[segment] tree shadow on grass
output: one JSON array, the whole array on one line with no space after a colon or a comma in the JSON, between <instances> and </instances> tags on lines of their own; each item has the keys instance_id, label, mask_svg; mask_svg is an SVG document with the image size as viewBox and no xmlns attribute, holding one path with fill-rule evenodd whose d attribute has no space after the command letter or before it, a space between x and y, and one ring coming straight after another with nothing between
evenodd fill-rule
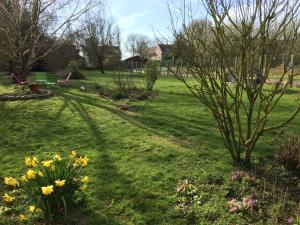
<instances>
[{"instance_id":1,"label":"tree shadow on grass","mask_svg":"<svg viewBox=\"0 0 300 225\"><path fill-rule=\"evenodd\" d=\"M95 107L103 109L112 113L139 128L148 130L153 134L167 138L186 148L197 148L201 147L201 152L199 152L199 156L218 160L220 156L223 157L227 150L225 148L221 137L214 121L208 113L204 116L203 115L197 119L190 118L188 114L184 114L179 117L177 111L159 110L152 106L141 107L137 106L137 112L135 115L131 115L117 108L118 105L109 104L101 99L74 93L66 93L69 98L76 100ZM273 147L265 143L270 140L270 135L263 136L258 143L254 154L255 156L262 157L270 155ZM286 110L291 108L286 106Z\"/></svg>"},{"instance_id":2,"label":"tree shadow on grass","mask_svg":"<svg viewBox=\"0 0 300 225\"><path fill-rule=\"evenodd\" d=\"M140 190L133 184L135 180L121 173L111 155L113 150L107 148L112 144L107 144L101 133L99 126L95 122L86 109L83 101L77 101L71 98L70 104L78 113L82 119L89 127L94 137L94 141L96 145L96 156L93 160L93 168L94 186L97 188L92 191L92 196L98 200L96 202L92 200L92 210L89 210L89 214L93 214L89 224L122 224L123 222L117 220L118 216L112 214L110 209L104 210L112 201L114 202L111 207L114 208L114 212L117 210L121 215L126 216L129 212L133 214L128 216L138 217L141 223L146 224L150 224L159 223L155 219L144 215L145 214L150 214L154 212L160 212L159 207L158 198L162 196L157 196L150 191ZM166 210L164 207L160 210Z\"/></svg>"},{"instance_id":3,"label":"tree shadow on grass","mask_svg":"<svg viewBox=\"0 0 300 225\"><path fill-rule=\"evenodd\" d=\"M123 119L128 122L142 129L146 129L151 130L151 133L159 135L164 135L167 137L172 136L176 138L182 137L180 138L196 137L203 138L203 134L205 137L203 141L207 143L213 143L217 145L221 142L219 146L223 145L221 137L216 135L216 129L211 127L215 125L212 119L202 118L200 121L182 116L177 116L173 113L169 111L158 111L152 108L148 107L144 110L139 111L137 115L132 116L121 110L117 108L117 105L109 105L100 98L94 98L73 93L67 92L68 98L86 104L99 108L103 109L112 113Z\"/></svg>"},{"instance_id":4,"label":"tree shadow on grass","mask_svg":"<svg viewBox=\"0 0 300 225\"><path fill-rule=\"evenodd\" d=\"M298 94L300 93L300 89L287 89L287 90L285 94L289 95L293 95Z\"/></svg>"},{"instance_id":5,"label":"tree shadow on grass","mask_svg":"<svg viewBox=\"0 0 300 225\"><path fill-rule=\"evenodd\" d=\"M1 134L1 138L0 142L3 148L1 151L3 154L7 151L9 151L9 155L17 154L19 158L20 155L31 154L52 147L51 144L56 135L63 131L58 122L57 122L62 115L63 111L68 107L66 102L54 112L51 107L47 106L47 103L41 102L44 100L32 100L28 101L21 101L10 103L1 103L0 108L0 116L1 124L0 128ZM39 106L39 103L47 107L47 110Z\"/></svg>"},{"instance_id":6,"label":"tree shadow on grass","mask_svg":"<svg viewBox=\"0 0 300 225\"><path fill-rule=\"evenodd\" d=\"M162 166L168 164L169 160L180 160L179 152L171 150L174 145L183 147L180 151L184 150L185 151L190 150L191 152L186 154L197 156L192 158L189 163L197 163L200 159L202 163L219 162L221 157L223 159L225 164L231 165L232 162L225 149L221 138L216 131L216 129L211 127L211 121L205 118L195 125L196 119L188 118L184 115L180 116L176 116L175 113L163 112L165 113L147 111L149 107L138 116L132 116L121 110L115 105L108 103L100 98L74 93L69 93L65 92L64 97L72 101L77 102L107 111L141 130L146 130L155 138L159 138L159 143L163 144L164 140L169 141L166 144L170 146L169 154L160 155L154 152L148 153L140 159L147 165L150 165L154 163L158 163ZM149 143L151 143L151 138L150 136ZM152 114L158 114L155 116Z\"/></svg>"}]
</instances>

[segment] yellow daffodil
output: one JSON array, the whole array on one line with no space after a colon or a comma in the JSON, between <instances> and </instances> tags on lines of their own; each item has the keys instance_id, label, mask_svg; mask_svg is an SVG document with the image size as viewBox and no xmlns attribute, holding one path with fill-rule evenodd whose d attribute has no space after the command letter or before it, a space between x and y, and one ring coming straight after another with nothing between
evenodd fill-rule
<instances>
[{"instance_id":1,"label":"yellow daffodil","mask_svg":"<svg viewBox=\"0 0 300 225\"><path fill-rule=\"evenodd\" d=\"M87 156L86 156L82 158L82 163L85 168L88 164L89 159L88 158Z\"/></svg>"},{"instance_id":2,"label":"yellow daffodil","mask_svg":"<svg viewBox=\"0 0 300 225\"><path fill-rule=\"evenodd\" d=\"M15 179L11 177L5 177L4 179L4 183L9 186L15 187L19 186L19 182Z\"/></svg>"},{"instance_id":3,"label":"yellow daffodil","mask_svg":"<svg viewBox=\"0 0 300 225\"><path fill-rule=\"evenodd\" d=\"M25 160L25 165L27 166L31 166L31 158L30 157L26 157Z\"/></svg>"},{"instance_id":4,"label":"yellow daffodil","mask_svg":"<svg viewBox=\"0 0 300 225\"><path fill-rule=\"evenodd\" d=\"M11 203L15 198L11 196L6 193L5 192L4 196L2 196L3 201L9 203Z\"/></svg>"},{"instance_id":5,"label":"yellow daffodil","mask_svg":"<svg viewBox=\"0 0 300 225\"><path fill-rule=\"evenodd\" d=\"M85 190L89 187L86 185L84 185L80 187L81 190Z\"/></svg>"},{"instance_id":6,"label":"yellow daffodil","mask_svg":"<svg viewBox=\"0 0 300 225\"><path fill-rule=\"evenodd\" d=\"M55 171L55 166L53 166L49 169L52 171Z\"/></svg>"},{"instance_id":7,"label":"yellow daffodil","mask_svg":"<svg viewBox=\"0 0 300 225\"><path fill-rule=\"evenodd\" d=\"M42 163L44 167L48 168L52 167L53 161L54 160L46 160L48 161L43 161Z\"/></svg>"},{"instance_id":8,"label":"yellow daffodil","mask_svg":"<svg viewBox=\"0 0 300 225\"><path fill-rule=\"evenodd\" d=\"M23 222L21 221L26 221L27 219L27 217L25 215L21 214L20 213L19 220L19 221Z\"/></svg>"},{"instance_id":9,"label":"yellow daffodil","mask_svg":"<svg viewBox=\"0 0 300 225\"><path fill-rule=\"evenodd\" d=\"M87 156L83 157L81 156L80 158L76 159L74 166L76 167L79 166L83 167L87 167L88 163L89 158L88 160Z\"/></svg>"},{"instance_id":10,"label":"yellow daffodil","mask_svg":"<svg viewBox=\"0 0 300 225\"><path fill-rule=\"evenodd\" d=\"M65 184L65 180L56 180L55 182L56 186L61 187L63 187Z\"/></svg>"},{"instance_id":11,"label":"yellow daffodil","mask_svg":"<svg viewBox=\"0 0 300 225\"><path fill-rule=\"evenodd\" d=\"M39 171L38 173L39 177L44 177L44 176L43 172Z\"/></svg>"},{"instance_id":12,"label":"yellow daffodil","mask_svg":"<svg viewBox=\"0 0 300 225\"><path fill-rule=\"evenodd\" d=\"M49 194L50 196L53 191L53 185L50 185L48 186L40 188L42 189L42 193L47 196L48 196Z\"/></svg>"},{"instance_id":13,"label":"yellow daffodil","mask_svg":"<svg viewBox=\"0 0 300 225\"><path fill-rule=\"evenodd\" d=\"M32 160L32 166L34 167L38 166L38 161L37 157L33 157Z\"/></svg>"},{"instance_id":14,"label":"yellow daffodil","mask_svg":"<svg viewBox=\"0 0 300 225\"><path fill-rule=\"evenodd\" d=\"M89 181L89 177L87 176L83 177L83 179L82 177L81 182L86 183Z\"/></svg>"},{"instance_id":15,"label":"yellow daffodil","mask_svg":"<svg viewBox=\"0 0 300 225\"><path fill-rule=\"evenodd\" d=\"M54 156L54 160L59 161L63 160L62 159L60 155L58 154L57 154Z\"/></svg>"},{"instance_id":16,"label":"yellow daffodil","mask_svg":"<svg viewBox=\"0 0 300 225\"><path fill-rule=\"evenodd\" d=\"M24 181L24 183L28 181L27 177L25 176L27 175L23 175L20 179L23 183Z\"/></svg>"},{"instance_id":17,"label":"yellow daffodil","mask_svg":"<svg viewBox=\"0 0 300 225\"><path fill-rule=\"evenodd\" d=\"M35 213L36 207L36 206L29 206L29 211L33 213L34 211Z\"/></svg>"},{"instance_id":18,"label":"yellow daffodil","mask_svg":"<svg viewBox=\"0 0 300 225\"><path fill-rule=\"evenodd\" d=\"M74 150L72 151L71 152L71 157L74 158L78 155L77 154L75 150Z\"/></svg>"},{"instance_id":19,"label":"yellow daffodil","mask_svg":"<svg viewBox=\"0 0 300 225\"><path fill-rule=\"evenodd\" d=\"M37 157L33 157L32 160L30 157L26 157L25 160L25 165L29 167L37 167L38 165L38 161Z\"/></svg>"},{"instance_id":20,"label":"yellow daffodil","mask_svg":"<svg viewBox=\"0 0 300 225\"><path fill-rule=\"evenodd\" d=\"M35 179L36 175L36 172L32 170L28 170L26 174L27 175L27 179L30 180Z\"/></svg>"}]
</instances>

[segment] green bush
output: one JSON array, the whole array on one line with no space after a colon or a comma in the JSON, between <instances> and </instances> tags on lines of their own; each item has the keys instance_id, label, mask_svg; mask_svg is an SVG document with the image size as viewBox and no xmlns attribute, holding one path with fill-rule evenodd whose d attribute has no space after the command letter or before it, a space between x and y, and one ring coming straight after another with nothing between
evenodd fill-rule
<instances>
[{"instance_id":1,"label":"green bush","mask_svg":"<svg viewBox=\"0 0 300 225\"><path fill-rule=\"evenodd\" d=\"M158 78L160 74L159 63L155 61L150 61L150 60L146 63L145 68L145 72L146 86L146 90L148 91L152 91L156 81Z\"/></svg>"},{"instance_id":2,"label":"green bush","mask_svg":"<svg viewBox=\"0 0 300 225\"><path fill-rule=\"evenodd\" d=\"M8 187L8 191L2 197L4 203L12 209L15 209L14 214L19 214L18 219L23 222L25 221L32 222L33 218L41 216L46 224L57 224L57 221L64 219L67 223L67 216L70 210L74 208L76 200L80 195L84 197L84 191L87 187L88 177L84 175L83 171L88 166L88 160L87 156L77 156L76 152L72 151L70 157L63 158L57 153L53 158L41 162L35 157L32 158L28 157L25 158L25 165L29 167L25 175L23 175L19 180L12 177L4 177L4 184Z\"/></svg>"},{"instance_id":3,"label":"green bush","mask_svg":"<svg viewBox=\"0 0 300 225\"><path fill-rule=\"evenodd\" d=\"M113 94L112 98L116 100L128 99L129 98L128 94L127 94L123 92L115 91Z\"/></svg>"},{"instance_id":4,"label":"green bush","mask_svg":"<svg viewBox=\"0 0 300 225\"><path fill-rule=\"evenodd\" d=\"M68 66L68 68L72 74L72 78L75 79L84 79L85 77L80 68L80 66L78 62L76 61L71 61Z\"/></svg>"}]
</instances>

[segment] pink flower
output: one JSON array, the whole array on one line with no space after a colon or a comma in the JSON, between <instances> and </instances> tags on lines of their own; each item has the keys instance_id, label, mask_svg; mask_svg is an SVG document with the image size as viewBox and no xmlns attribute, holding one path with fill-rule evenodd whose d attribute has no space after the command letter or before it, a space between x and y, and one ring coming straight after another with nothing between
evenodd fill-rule
<instances>
[{"instance_id":1,"label":"pink flower","mask_svg":"<svg viewBox=\"0 0 300 225\"><path fill-rule=\"evenodd\" d=\"M292 224L293 222L293 218L291 217L287 220L288 224Z\"/></svg>"},{"instance_id":2,"label":"pink flower","mask_svg":"<svg viewBox=\"0 0 300 225\"><path fill-rule=\"evenodd\" d=\"M255 205L256 201L257 200L254 200L251 196L246 198L245 197L244 201L246 205L246 206L251 207L253 207Z\"/></svg>"},{"instance_id":3,"label":"pink flower","mask_svg":"<svg viewBox=\"0 0 300 225\"><path fill-rule=\"evenodd\" d=\"M64 208L61 207L59 210L60 213L63 213L64 212Z\"/></svg>"},{"instance_id":4,"label":"pink flower","mask_svg":"<svg viewBox=\"0 0 300 225\"><path fill-rule=\"evenodd\" d=\"M233 181L238 180L239 180L248 174L244 173L246 172L240 171L239 170L234 172L233 171L231 178Z\"/></svg>"}]
</instances>

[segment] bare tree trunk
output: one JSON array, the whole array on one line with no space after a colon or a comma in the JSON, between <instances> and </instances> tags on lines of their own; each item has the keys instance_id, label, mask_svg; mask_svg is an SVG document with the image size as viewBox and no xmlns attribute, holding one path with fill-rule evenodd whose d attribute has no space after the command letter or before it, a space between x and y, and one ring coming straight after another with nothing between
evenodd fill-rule
<instances>
[{"instance_id":1,"label":"bare tree trunk","mask_svg":"<svg viewBox=\"0 0 300 225\"><path fill-rule=\"evenodd\" d=\"M100 60L99 65L100 63L100 68L99 68L102 74L104 74L104 69L103 60Z\"/></svg>"},{"instance_id":2,"label":"bare tree trunk","mask_svg":"<svg viewBox=\"0 0 300 225\"><path fill-rule=\"evenodd\" d=\"M293 56L292 54L291 59L289 66L291 67L289 75L289 81L290 87L293 87L294 79L294 54Z\"/></svg>"}]
</instances>

